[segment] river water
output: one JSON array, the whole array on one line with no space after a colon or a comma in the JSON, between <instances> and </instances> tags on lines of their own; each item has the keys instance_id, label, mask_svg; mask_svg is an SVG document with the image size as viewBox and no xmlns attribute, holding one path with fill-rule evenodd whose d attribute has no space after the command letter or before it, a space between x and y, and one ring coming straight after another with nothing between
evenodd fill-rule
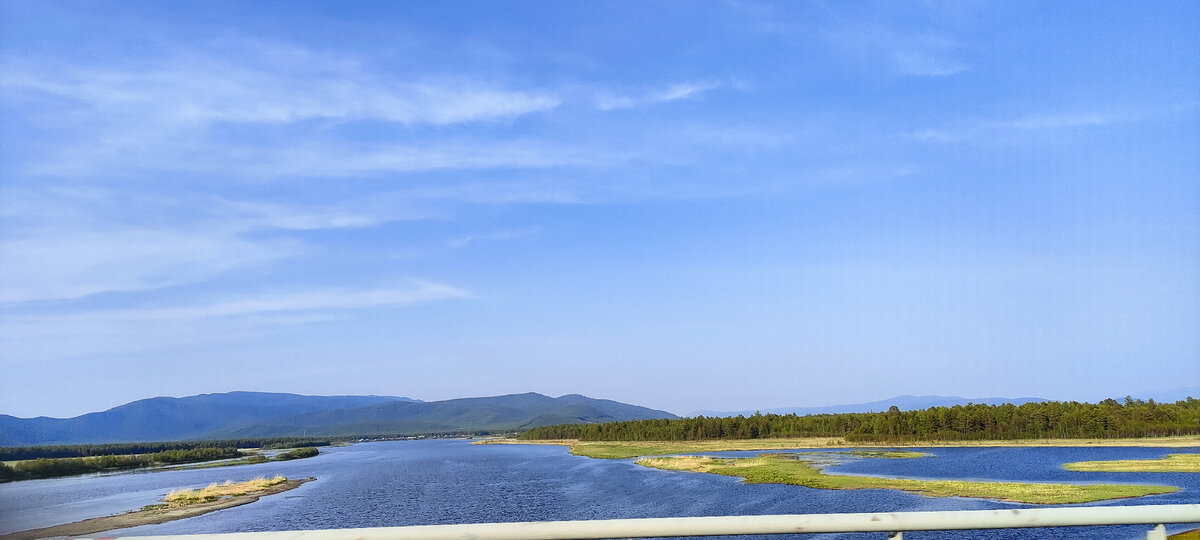
<instances>
[{"instance_id":1,"label":"river water","mask_svg":"<svg viewBox=\"0 0 1200 540\"><path fill-rule=\"evenodd\" d=\"M177 534L464 523L685 516L1031 508L1027 505L968 498L935 498L893 490L831 491L784 485L745 485L739 478L642 468L627 460L602 460L569 455L562 446L472 445L460 439L364 443L322 450L320 456L301 460L222 468L96 475L0 484L0 534L118 513L155 503L171 489L280 474L293 478L313 476L318 480L254 503L175 522L120 530L121 535ZM1167 484L1182 487L1180 492L1092 505L1200 503L1200 473L1082 473L1061 470L1061 463L1080 460L1157 458L1170 453L1200 452L1200 448L933 448L933 457L914 459L849 459L826 470L833 473L900 476L913 478ZM1146 526L907 533L904 538L1144 538ZM877 533L807 536L814 538L883 538ZM758 452L726 452L719 455L750 456ZM1189 528L1173 525L1171 533Z\"/></svg>"}]
</instances>

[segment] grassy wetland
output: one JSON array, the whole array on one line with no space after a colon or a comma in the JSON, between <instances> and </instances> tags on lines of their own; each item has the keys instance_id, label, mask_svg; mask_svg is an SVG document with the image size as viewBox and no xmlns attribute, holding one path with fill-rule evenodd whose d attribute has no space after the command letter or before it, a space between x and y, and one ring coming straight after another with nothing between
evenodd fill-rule
<instances>
[{"instance_id":1,"label":"grassy wetland","mask_svg":"<svg viewBox=\"0 0 1200 540\"><path fill-rule=\"evenodd\" d=\"M1119 484L1072 484L906 479L826 474L819 467L821 451L783 454L763 454L754 458L720 458L678 454L697 454L709 452L825 448L852 449L841 454L865 458L919 458L929 456L925 452L888 450L862 447L840 438L796 438L792 439L732 439L697 441L583 441L568 439L533 441L486 441L482 443L547 444L569 446L571 454L602 459L622 459L639 458L638 465L665 470L701 472L740 477L751 483L783 483L821 489L897 489L937 497L974 497L1035 504L1057 504L1080 503L1177 492L1174 486ZM1165 437L1150 439L1091 439L906 443L888 447L923 446L1157 446L1163 447L1194 446L1200 441L1195 437ZM1200 454L1173 454L1161 460L1139 460L1066 464L1064 468L1075 471L1195 472L1200 465Z\"/></svg>"},{"instance_id":2,"label":"grassy wetland","mask_svg":"<svg viewBox=\"0 0 1200 540\"><path fill-rule=\"evenodd\" d=\"M812 458L803 454L762 454L752 458L719 458L703 456L676 456L643 458L637 461L638 465L665 470L709 473L743 478L747 483L770 483L789 484L821 489L894 489L914 492L933 497L975 497L1034 504L1057 504L1080 503L1176 492L1178 488L1171 486L1096 484L1083 485L1038 483L941 480L926 480L826 474L812 463ZM911 458L916 456L897 455L888 457Z\"/></svg>"},{"instance_id":3,"label":"grassy wetland","mask_svg":"<svg viewBox=\"0 0 1200 540\"><path fill-rule=\"evenodd\" d=\"M1171 454L1162 458L1156 459L1131 460L1088 461L1068 463L1064 464L1063 468L1070 471L1093 472L1161 472L1165 473L1178 472L1200 473L1200 454Z\"/></svg>"}]
</instances>

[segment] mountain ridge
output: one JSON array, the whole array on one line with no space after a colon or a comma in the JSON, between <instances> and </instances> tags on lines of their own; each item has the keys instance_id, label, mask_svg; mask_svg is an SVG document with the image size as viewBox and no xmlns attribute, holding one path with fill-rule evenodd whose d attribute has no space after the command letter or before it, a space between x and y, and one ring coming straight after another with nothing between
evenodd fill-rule
<instances>
[{"instance_id":1,"label":"mountain ridge","mask_svg":"<svg viewBox=\"0 0 1200 540\"><path fill-rule=\"evenodd\" d=\"M678 417L671 413L623 403L570 394L554 398L531 392L487 397L477 397L418 403L395 402L378 404L351 410L331 410L277 418L276 425L250 424L216 432L213 436L223 438L312 435L322 436L387 434L406 435L436 432L468 432L523 429L557 423L592 423L609 421Z\"/></svg>"},{"instance_id":2,"label":"mountain ridge","mask_svg":"<svg viewBox=\"0 0 1200 540\"><path fill-rule=\"evenodd\" d=\"M180 397L157 397L138 400L105 410L63 419L46 417L22 418L0 414L0 446L109 443L294 436L371 435L398 435L523 429L551 423L579 423L656 418L677 418L673 413L573 394L553 398L532 393L427 402L396 396L307 396L296 394L237 391Z\"/></svg>"},{"instance_id":3,"label":"mountain ridge","mask_svg":"<svg viewBox=\"0 0 1200 540\"><path fill-rule=\"evenodd\" d=\"M71 444L178 440L199 438L232 422L243 422L315 410L352 408L384 402L413 400L409 398L390 396L307 396L297 394L236 391L179 397L160 396L138 400L104 410L66 418L38 417L28 418L0 415L0 445L43 444Z\"/></svg>"}]
</instances>

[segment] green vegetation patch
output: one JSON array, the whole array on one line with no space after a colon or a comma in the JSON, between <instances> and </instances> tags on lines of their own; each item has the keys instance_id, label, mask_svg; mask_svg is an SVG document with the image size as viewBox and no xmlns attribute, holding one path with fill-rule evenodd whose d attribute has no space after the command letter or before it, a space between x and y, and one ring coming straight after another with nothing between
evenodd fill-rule
<instances>
[{"instance_id":1,"label":"green vegetation patch","mask_svg":"<svg viewBox=\"0 0 1200 540\"><path fill-rule=\"evenodd\" d=\"M312 447L305 447L282 453L276 456L275 460L290 460L306 458L317 456L319 453L319 449Z\"/></svg>"},{"instance_id":2,"label":"green vegetation patch","mask_svg":"<svg viewBox=\"0 0 1200 540\"><path fill-rule=\"evenodd\" d=\"M702 472L739 477L750 483L770 483L789 484L821 489L895 489L915 492L934 497L947 497L951 496L984 498L1035 504L1056 504L1079 503L1175 492L1178 488L1170 486L1126 485L1089 485L941 480L925 480L836 475L826 474L795 454L763 454L754 458L718 458L699 456L689 456L646 458L637 461L638 465L667 470Z\"/></svg>"},{"instance_id":3,"label":"green vegetation patch","mask_svg":"<svg viewBox=\"0 0 1200 540\"><path fill-rule=\"evenodd\" d=\"M811 448L816 445L844 442L840 440L812 439L751 439L747 440L668 441L605 442L587 441L563 441L559 444L569 444L571 453L575 455L604 459L625 459L643 456L707 452L757 450L775 450L805 448Z\"/></svg>"},{"instance_id":4,"label":"green vegetation patch","mask_svg":"<svg viewBox=\"0 0 1200 540\"><path fill-rule=\"evenodd\" d=\"M93 457L107 455L136 455L160 453L170 450L188 450L218 448L251 449L282 449L312 446L327 446L340 439L326 438L274 437L268 438L159 442L145 443L123 443L74 445L11 447L0 447L0 461L20 461L47 458Z\"/></svg>"},{"instance_id":5,"label":"green vegetation patch","mask_svg":"<svg viewBox=\"0 0 1200 540\"><path fill-rule=\"evenodd\" d=\"M182 469L200 469L257 464L266 463L272 460L261 454L256 454L240 459L210 463L206 463L182 467Z\"/></svg>"},{"instance_id":6,"label":"green vegetation patch","mask_svg":"<svg viewBox=\"0 0 1200 540\"><path fill-rule=\"evenodd\" d=\"M272 460L261 454L247 456L234 447L198 447L200 448L166 450L149 454L129 455L100 455L88 457L54 458L39 458L16 462L11 465L0 463L0 482L31 479L47 478L168 465L200 463L176 468L193 469L223 467L266 463ZM306 458L318 455L320 450L311 446L304 446L277 455L274 459L279 461Z\"/></svg>"},{"instance_id":7,"label":"green vegetation patch","mask_svg":"<svg viewBox=\"0 0 1200 540\"><path fill-rule=\"evenodd\" d=\"M1090 461L1067 463L1063 465L1064 469L1072 471L1089 472L1183 472L1200 473L1200 454L1171 454L1165 457L1157 459L1132 460Z\"/></svg>"},{"instance_id":8,"label":"green vegetation patch","mask_svg":"<svg viewBox=\"0 0 1200 540\"><path fill-rule=\"evenodd\" d=\"M856 457L867 458L900 459L907 459L927 457L932 455L926 452L903 451L889 450L850 450L852 451L839 452L839 454L851 455ZM812 454L811 452L804 454Z\"/></svg>"},{"instance_id":9,"label":"green vegetation patch","mask_svg":"<svg viewBox=\"0 0 1200 540\"><path fill-rule=\"evenodd\" d=\"M59 477L117 470L235 458L243 455L234 448L203 448L166 450L149 454L129 455L102 455L90 457L56 458L38 458L19 462L11 466L0 466L0 481Z\"/></svg>"}]
</instances>

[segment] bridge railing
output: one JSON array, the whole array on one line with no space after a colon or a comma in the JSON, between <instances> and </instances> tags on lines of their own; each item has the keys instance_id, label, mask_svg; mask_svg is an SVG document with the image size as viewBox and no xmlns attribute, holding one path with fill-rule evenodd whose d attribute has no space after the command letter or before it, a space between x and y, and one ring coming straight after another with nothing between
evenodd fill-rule
<instances>
[{"instance_id":1,"label":"bridge railing","mask_svg":"<svg viewBox=\"0 0 1200 540\"><path fill-rule=\"evenodd\" d=\"M491 523L237 533L151 537L129 537L141 540L325 540L346 539L369 540L449 540L466 539L489 540L548 540L757 535L811 533L864 532L888 533L890 538L900 539L905 531L989 529L1121 525L1151 525L1146 539L1166 539L1164 524L1200 523L1200 504L1175 504L1171 505L1110 506L994 510L821 514L653 518L574 521Z\"/></svg>"}]
</instances>

